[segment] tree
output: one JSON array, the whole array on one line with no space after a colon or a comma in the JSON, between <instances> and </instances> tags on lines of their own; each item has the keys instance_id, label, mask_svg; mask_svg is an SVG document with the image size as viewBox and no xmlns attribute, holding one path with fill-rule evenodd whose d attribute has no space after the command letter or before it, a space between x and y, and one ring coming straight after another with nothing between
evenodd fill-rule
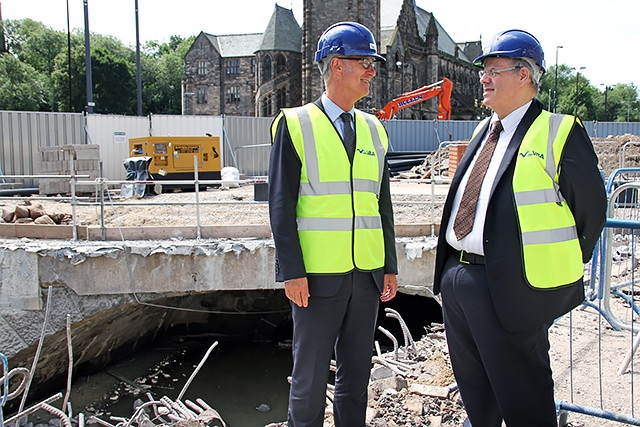
<instances>
[{"instance_id":1,"label":"tree","mask_svg":"<svg viewBox=\"0 0 640 427\"><path fill-rule=\"evenodd\" d=\"M603 121L638 121L640 117L640 105L638 88L632 84L620 84L605 87L605 91L601 91L598 87L592 85L588 79L582 74L578 76L575 69L561 63L558 67L558 89L556 109L557 113L576 114L584 121L598 120ZM552 97L555 85L555 66L551 66L542 78L540 91L538 98L551 110L553 103Z\"/></svg>"},{"instance_id":2,"label":"tree","mask_svg":"<svg viewBox=\"0 0 640 427\"><path fill-rule=\"evenodd\" d=\"M181 114L181 81L184 75L184 57L196 37L183 39L178 36L171 36L169 44L146 43L144 50L145 54L142 62L144 87L143 88L143 112L159 114Z\"/></svg>"},{"instance_id":3,"label":"tree","mask_svg":"<svg viewBox=\"0 0 640 427\"><path fill-rule=\"evenodd\" d=\"M30 65L22 62L14 56L10 54L4 54L0 56L0 110L37 111L48 111L50 108L49 100L51 97L51 92L46 83L46 76L36 70Z\"/></svg>"},{"instance_id":4,"label":"tree","mask_svg":"<svg viewBox=\"0 0 640 427\"><path fill-rule=\"evenodd\" d=\"M93 91L95 105L94 110L97 113L135 114L135 79L130 70L126 61L113 55L111 52L103 48L96 48L92 55L92 73L94 86Z\"/></svg>"},{"instance_id":5,"label":"tree","mask_svg":"<svg viewBox=\"0 0 640 427\"><path fill-rule=\"evenodd\" d=\"M608 114L613 120L618 122L633 121L640 121L640 102L638 99L638 90L634 84L617 84L608 89L607 104Z\"/></svg>"}]
</instances>

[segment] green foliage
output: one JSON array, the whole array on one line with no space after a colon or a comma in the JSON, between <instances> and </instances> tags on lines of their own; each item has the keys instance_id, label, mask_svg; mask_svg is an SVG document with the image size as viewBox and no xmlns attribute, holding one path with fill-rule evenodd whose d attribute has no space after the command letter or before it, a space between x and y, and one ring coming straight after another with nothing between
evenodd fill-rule
<instances>
[{"instance_id":1,"label":"green foliage","mask_svg":"<svg viewBox=\"0 0 640 427\"><path fill-rule=\"evenodd\" d=\"M49 106L50 90L46 83L46 76L35 69L30 65L22 62L10 54L5 54L0 56L0 109L4 110L31 111L47 111Z\"/></svg>"},{"instance_id":2,"label":"green foliage","mask_svg":"<svg viewBox=\"0 0 640 427\"><path fill-rule=\"evenodd\" d=\"M7 20L3 22L8 53L0 57L0 109L48 111L83 111L86 104L86 74L84 33L77 29L71 36L71 55L69 55L67 33L52 30L41 23L29 19L19 20ZM111 36L91 34L91 50L92 92L95 113L137 114L137 71L135 47L126 46L119 40ZM143 113L181 114L180 92L181 82L184 72L184 57L196 36L185 39L179 36L171 36L168 43L148 42L141 49L141 68Z\"/></svg>"},{"instance_id":3,"label":"green foliage","mask_svg":"<svg viewBox=\"0 0 640 427\"><path fill-rule=\"evenodd\" d=\"M142 75L147 84L143 89L143 110L157 114L181 114L180 98L181 94L181 80L184 74L184 57L195 38L182 39L173 35L169 44L147 44L145 48L149 54L142 63Z\"/></svg>"},{"instance_id":4,"label":"green foliage","mask_svg":"<svg viewBox=\"0 0 640 427\"><path fill-rule=\"evenodd\" d=\"M112 52L103 48L97 48L93 51L92 58L93 99L95 103L94 113L103 113L135 114L134 102L135 98L131 98L131 94L135 94L135 78L130 71L127 62L123 59L112 54Z\"/></svg>"},{"instance_id":5,"label":"green foliage","mask_svg":"<svg viewBox=\"0 0 640 427\"><path fill-rule=\"evenodd\" d=\"M557 69L557 96L556 113L576 114L584 121L640 121L640 104L638 88L632 84L617 84L613 86L594 86L581 74L577 74L575 69L561 63ZM551 66L542 78L540 92L538 97L548 108L553 109L553 97L556 80L556 66Z\"/></svg>"},{"instance_id":6,"label":"green foliage","mask_svg":"<svg viewBox=\"0 0 640 427\"><path fill-rule=\"evenodd\" d=\"M84 35L79 29L71 35L71 55L69 55L67 33L56 31L35 20L2 20L8 52L0 57L0 109L47 111L83 111L86 104L86 76ZM557 98L556 111L560 113L577 114L582 120L617 121L640 121L640 104L638 88L632 84L618 84L606 87L594 86L582 75L577 75L574 69L561 63L558 68L551 66L543 77L538 98L552 111L557 79ZM91 51L94 111L104 113L137 114L137 68L135 47L126 46L115 37L91 34ZM168 43L146 42L141 48L140 62L142 87L142 114L181 114L181 83L184 73L184 57L196 37L184 38L172 34Z\"/></svg>"}]
</instances>

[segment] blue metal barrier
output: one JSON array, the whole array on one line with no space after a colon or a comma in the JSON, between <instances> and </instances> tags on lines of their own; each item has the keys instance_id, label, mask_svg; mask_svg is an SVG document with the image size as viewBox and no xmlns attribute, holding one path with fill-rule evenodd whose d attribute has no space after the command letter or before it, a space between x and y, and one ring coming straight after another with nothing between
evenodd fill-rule
<instances>
[{"instance_id":1,"label":"blue metal barrier","mask_svg":"<svg viewBox=\"0 0 640 427\"><path fill-rule=\"evenodd\" d=\"M635 276L638 264L636 254L637 245L640 239L640 201L638 196L640 192L640 168L621 168L612 172L605 185L608 197L607 220L602 235L594 251L590 266L585 267L585 299L582 305L595 309L615 331L631 331L631 344L626 358L618 371L618 375L623 375L633 360L634 354L640 344L640 328L636 319L640 314L640 308L634 299L636 293ZM634 416L635 405L634 388L634 371L633 366L630 373L631 415L626 415L606 410L557 400L556 405L559 413L570 411L632 425L640 425L640 419ZM618 318L611 307L611 297L618 298L625 303L627 315L631 317L625 321ZM602 370L600 370L600 404L603 404L603 385ZM598 344L601 345L601 333L612 333L598 328Z\"/></svg>"}]
</instances>

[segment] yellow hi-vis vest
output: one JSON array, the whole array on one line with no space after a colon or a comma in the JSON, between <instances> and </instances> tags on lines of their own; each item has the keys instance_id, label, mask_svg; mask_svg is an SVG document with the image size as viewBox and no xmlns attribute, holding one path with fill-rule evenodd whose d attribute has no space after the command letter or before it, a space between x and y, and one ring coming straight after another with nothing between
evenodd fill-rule
<instances>
[{"instance_id":1,"label":"yellow hi-vis vest","mask_svg":"<svg viewBox=\"0 0 640 427\"><path fill-rule=\"evenodd\" d=\"M559 189L559 164L566 141L576 119L574 116L555 114L543 110L531 126L524 138L518 151L513 180L513 188L522 242L522 251L525 278L532 287L539 289L551 289L574 283L583 277L582 254L577 234L574 217Z\"/></svg>"},{"instance_id":2,"label":"yellow hi-vis vest","mask_svg":"<svg viewBox=\"0 0 640 427\"><path fill-rule=\"evenodd\" d=\"M384 242L381 219L379 214L378 201L384 168L384 160L388 147L387 133L379 120L374 116L355 110L356 148L352 166L349 160L340 136L323 111L313 103L300 107L282 110L293 144L302 164L300 186L296 210L298 233L307 274L330 274L345 273L357 268L361 270L374 270L384 266ZM273 135L281 117L273 122L272 131Z\"/></svg>"}]
</instances>

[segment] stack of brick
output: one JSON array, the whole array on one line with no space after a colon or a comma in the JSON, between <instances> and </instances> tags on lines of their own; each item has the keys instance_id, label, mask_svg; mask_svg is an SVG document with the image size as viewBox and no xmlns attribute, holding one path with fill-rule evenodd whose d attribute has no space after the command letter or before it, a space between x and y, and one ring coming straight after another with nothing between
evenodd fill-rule
<instances>
[{"instance_id":1,"label":"stack of brick","mask_svg":"<svg viewBox=\"0 0 640 427\"><path fill-rule=\"evenodd\" d=\"M81 144L77 145L70 145L51 147L41 147L39 150L39 157L36 162L36 173L42 175L89 175L89 178L82 178L83 181L97 179L99 175L100 149L99 145L92 145ZM49 178L39 180L39 195L69 195L71 191L70 179L66 178L61 179ZM95 188L84 185L80 187L76 187L76 194L82 194L91 193Z\"/></svg>"},{"instance_id":2,"label":"stack of brick","mask_svg":"<svg viewBox=\"0 0 640 427\"><path fill-rule=\"evenodd\" d=\"M467 143L453 144L449 146L449 155L448 176L453 177L457 168L458 164L462 158L465 152L467 147Z\"/></svg>"}]
</instances>

